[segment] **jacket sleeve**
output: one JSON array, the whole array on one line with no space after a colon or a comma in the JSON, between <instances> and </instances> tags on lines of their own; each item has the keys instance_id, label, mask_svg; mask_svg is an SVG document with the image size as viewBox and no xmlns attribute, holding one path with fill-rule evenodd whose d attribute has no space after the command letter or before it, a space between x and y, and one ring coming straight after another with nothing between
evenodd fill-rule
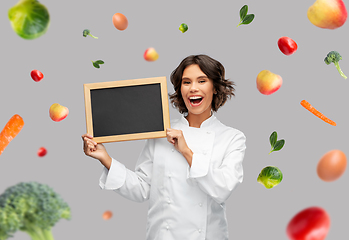
<instances>
[{"instance_id":1,"label":"jacket sleeve","mask_svg":"<svg viewBox=\"0 0 349 240\"><path fill-rule=\"evenodd\" d=\"M242 183L243 177L243 171L242 164L246 147L245 143L246 139L245 135L239 131L231 140L223 156L222 164L218 165L210 164L210 158L205 151L201 152L193 152L192 166L188 167L187 176L187 181L191 184L197 184L201 190L210 196L217 202L220 204L226 201L238 184Z\"/></svg>"},{"instance_id":2,"label":"jacket sleeve","mask_svg":"<svg viewBox=\"0 0 349 240\"><path fill-rule=\"evenodd\" d=\"M104 167L100 180L99 184L102 189L112 190L118 193L124 197L131 200L138 202L143 202L149 198L150 186L152 175L152 171L154 151L154 146L155 144L154 139L147 139L144 147L140 155L136 164L135 171L132 171L126 168L125 165L116 160L112 158L111 166L109 170Z\"/></svg>"}]
</instances>

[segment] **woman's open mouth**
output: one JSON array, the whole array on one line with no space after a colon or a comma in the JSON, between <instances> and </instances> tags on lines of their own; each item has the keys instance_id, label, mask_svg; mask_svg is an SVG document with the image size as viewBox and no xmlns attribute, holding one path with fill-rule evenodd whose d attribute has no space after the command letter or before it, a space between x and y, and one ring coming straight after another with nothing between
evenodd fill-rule
<instances>
[{"instance_id":1,"label":"woman's open mouth","mask_svg":"<svg viewBox=\"0 0 349 240\"><path fill-rule=\"evenodd\" d=\"M194 107L198 106L202 103L203 97L199 96L191 96L193 97L189 97L190 104Z\"/></svg>"}]
</instances>

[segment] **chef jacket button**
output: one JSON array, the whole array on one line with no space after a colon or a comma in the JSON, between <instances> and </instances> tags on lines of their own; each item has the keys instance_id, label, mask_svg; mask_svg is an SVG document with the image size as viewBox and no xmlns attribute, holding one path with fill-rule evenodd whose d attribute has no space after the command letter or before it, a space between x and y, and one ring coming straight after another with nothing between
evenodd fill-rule
<instances>
[{"instance_id":1,"label":"chef jacket button","mask_svg":"<svg viewBox=\"0 0 349 240\"><path fill-rule=\"evenodd\" d=\"M174 149L171 149L172 152L174 152Z\"/></svg>"},{"instance_id":2,"label":"chef jacket button","mask_svg":"<svg viewBox=\"0 0 349 240\"><path fill-rule=\"evenodd\" d=\"M171 200L169 198L167 202L169 205L171 202Z\"/></svg>"},{"instance_id":3,"label":"chef jacket button","mask_svg":"<svg viewBox=\"0 0 349 240\"><path fill-rule=\"evenodd\" d=\"M199 206L202 207L202 203L199 203Z\"/></svg>"},{"instance_id":4,"label":"chef jacket button","mask_svg":"<svg viewBox=\"0 0 349 240\"><path fill-rule=\"evenodd\" d=\"M200 229L198 229L198 231L200 234L202 230Z\"/></svg>"},{"instance_id":5,"label":"chef jacket button","mask_svg":"<svg viewBox=\"0 0 349 240\"><path fill-rule=\"evenodd\" d=\"M172 177L171 174L168 174L168 177L171 178Z\"/></svg>"},{"instance_id":6,"label":"chef jacket button","mask_svg":"<svg viewBox=\"0 0 349 240\"><path fill-rule=\"evenodd\" d=\"M211 134L212 133L208 131L207 134Z\"/></svg>"},{"instance_id":7,"label":"chef jacket button","mask_svg":"<svg viewBox=\"0 0 349 240\"><path fill-rule=\"evenodd\" d=\"M169 226L167 224L166 229L169 230Z\"/></svg>"},{"instance_id":8,"label":"chef jacket button","mask_svg":"<svg viewBox=\"0 0 349 240\"><path fill-rule=\"evenodd\" d=\"M206 149L204 152L203 150L203 154L206 155L207 153Z\"/></svg>"}]
</instances>

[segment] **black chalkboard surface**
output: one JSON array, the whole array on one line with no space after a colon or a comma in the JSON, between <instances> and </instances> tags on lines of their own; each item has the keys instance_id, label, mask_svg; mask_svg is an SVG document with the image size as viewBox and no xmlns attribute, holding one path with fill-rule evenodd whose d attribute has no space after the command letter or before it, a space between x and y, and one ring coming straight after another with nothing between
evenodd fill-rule
<instances>
[{"instance_id":1,"label":"black chalkboard surface","mask_svg":"<svg viewBox=\"0 0 349 240\"><path fill-rule=\"evenodd\" d=\"M149 78L98 83L84 84L86 121L87 127L87 133L91 134L96 142L107 142L131 140L164 137L166 136L166 128L170 127L169 120L168 98L167 94L166 77L159 77L157 78Z\"/></svg>"}]
</instances>

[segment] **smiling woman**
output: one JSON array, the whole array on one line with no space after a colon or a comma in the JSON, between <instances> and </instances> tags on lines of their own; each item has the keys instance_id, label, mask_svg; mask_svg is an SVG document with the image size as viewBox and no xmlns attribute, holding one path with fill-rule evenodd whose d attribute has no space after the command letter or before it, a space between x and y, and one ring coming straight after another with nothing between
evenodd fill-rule
<instances>
[{"instance_id":1,"label":"smiling woman","mask_svg":"<svg viewBox=\"0 0 349 240\"><path fill-rule=\"evenodd\" d=\"M196 74L197 74L197 79L194 80L199 81L199 80L207 82L208 81L212 83L214 91L214 96L212 99L212 105L211 103L212 110L216 112L231 96L235 96L234 91L234 83L225 78L225 70L223 65L219 62L206 55L191 55L183 60L176 70L174 70L171 75L171 81L175 89L175 93L170 94L170 99L174 107L178 109L180 113L184 113L189 112L181 93L182 85L186 85L194 79L189 78ZM187 76L184 74L190 74Z\"/></svg>"},{"instance_id":2,"label":"smiling woman","mask_svg":"<svg viewBox=\"0 0 349 240\"><path fill-rule=\"evenodd\" d=\"M241 131L224 125L213 115L233 94L233 82L226 80L222 64L206 55L195 55L185 58L171 74L171 80L176 92L170 96L172 103L184 115L179 119L171 121L171 128L166 128L166 138L147 139L144 147L139 157L134 171L127 169L124 164L109 156L102 144L96 144L88 134L83 135L85 154L99 160L105 167L100 179L100 185L102 189L112 190L133 201L142 202L149 199L149 207L146 240L169 240L186 239L197 240L201 239L214 240L218 239L223 240L228 240L228 228L225 210L225 202L234 190L243 180L243 173L242 164L246 147L245 143L246 137Z\"/></svg>"},{"instance_id":3,"label":"smiling woman","mask_svg":"<svg viewBox=\"0 0 349 240\"><path fill-rule=\"evenodd\" d=\"M216 92L213 86L213 82L203 73L198 65L194 64L187 67L183 72L182 82L181 87L181 94L187 109L190 114L203 114L203 116L210 116L211 109L211 105L213 97L214 92Z\"/></svg>"}]
</instances>

